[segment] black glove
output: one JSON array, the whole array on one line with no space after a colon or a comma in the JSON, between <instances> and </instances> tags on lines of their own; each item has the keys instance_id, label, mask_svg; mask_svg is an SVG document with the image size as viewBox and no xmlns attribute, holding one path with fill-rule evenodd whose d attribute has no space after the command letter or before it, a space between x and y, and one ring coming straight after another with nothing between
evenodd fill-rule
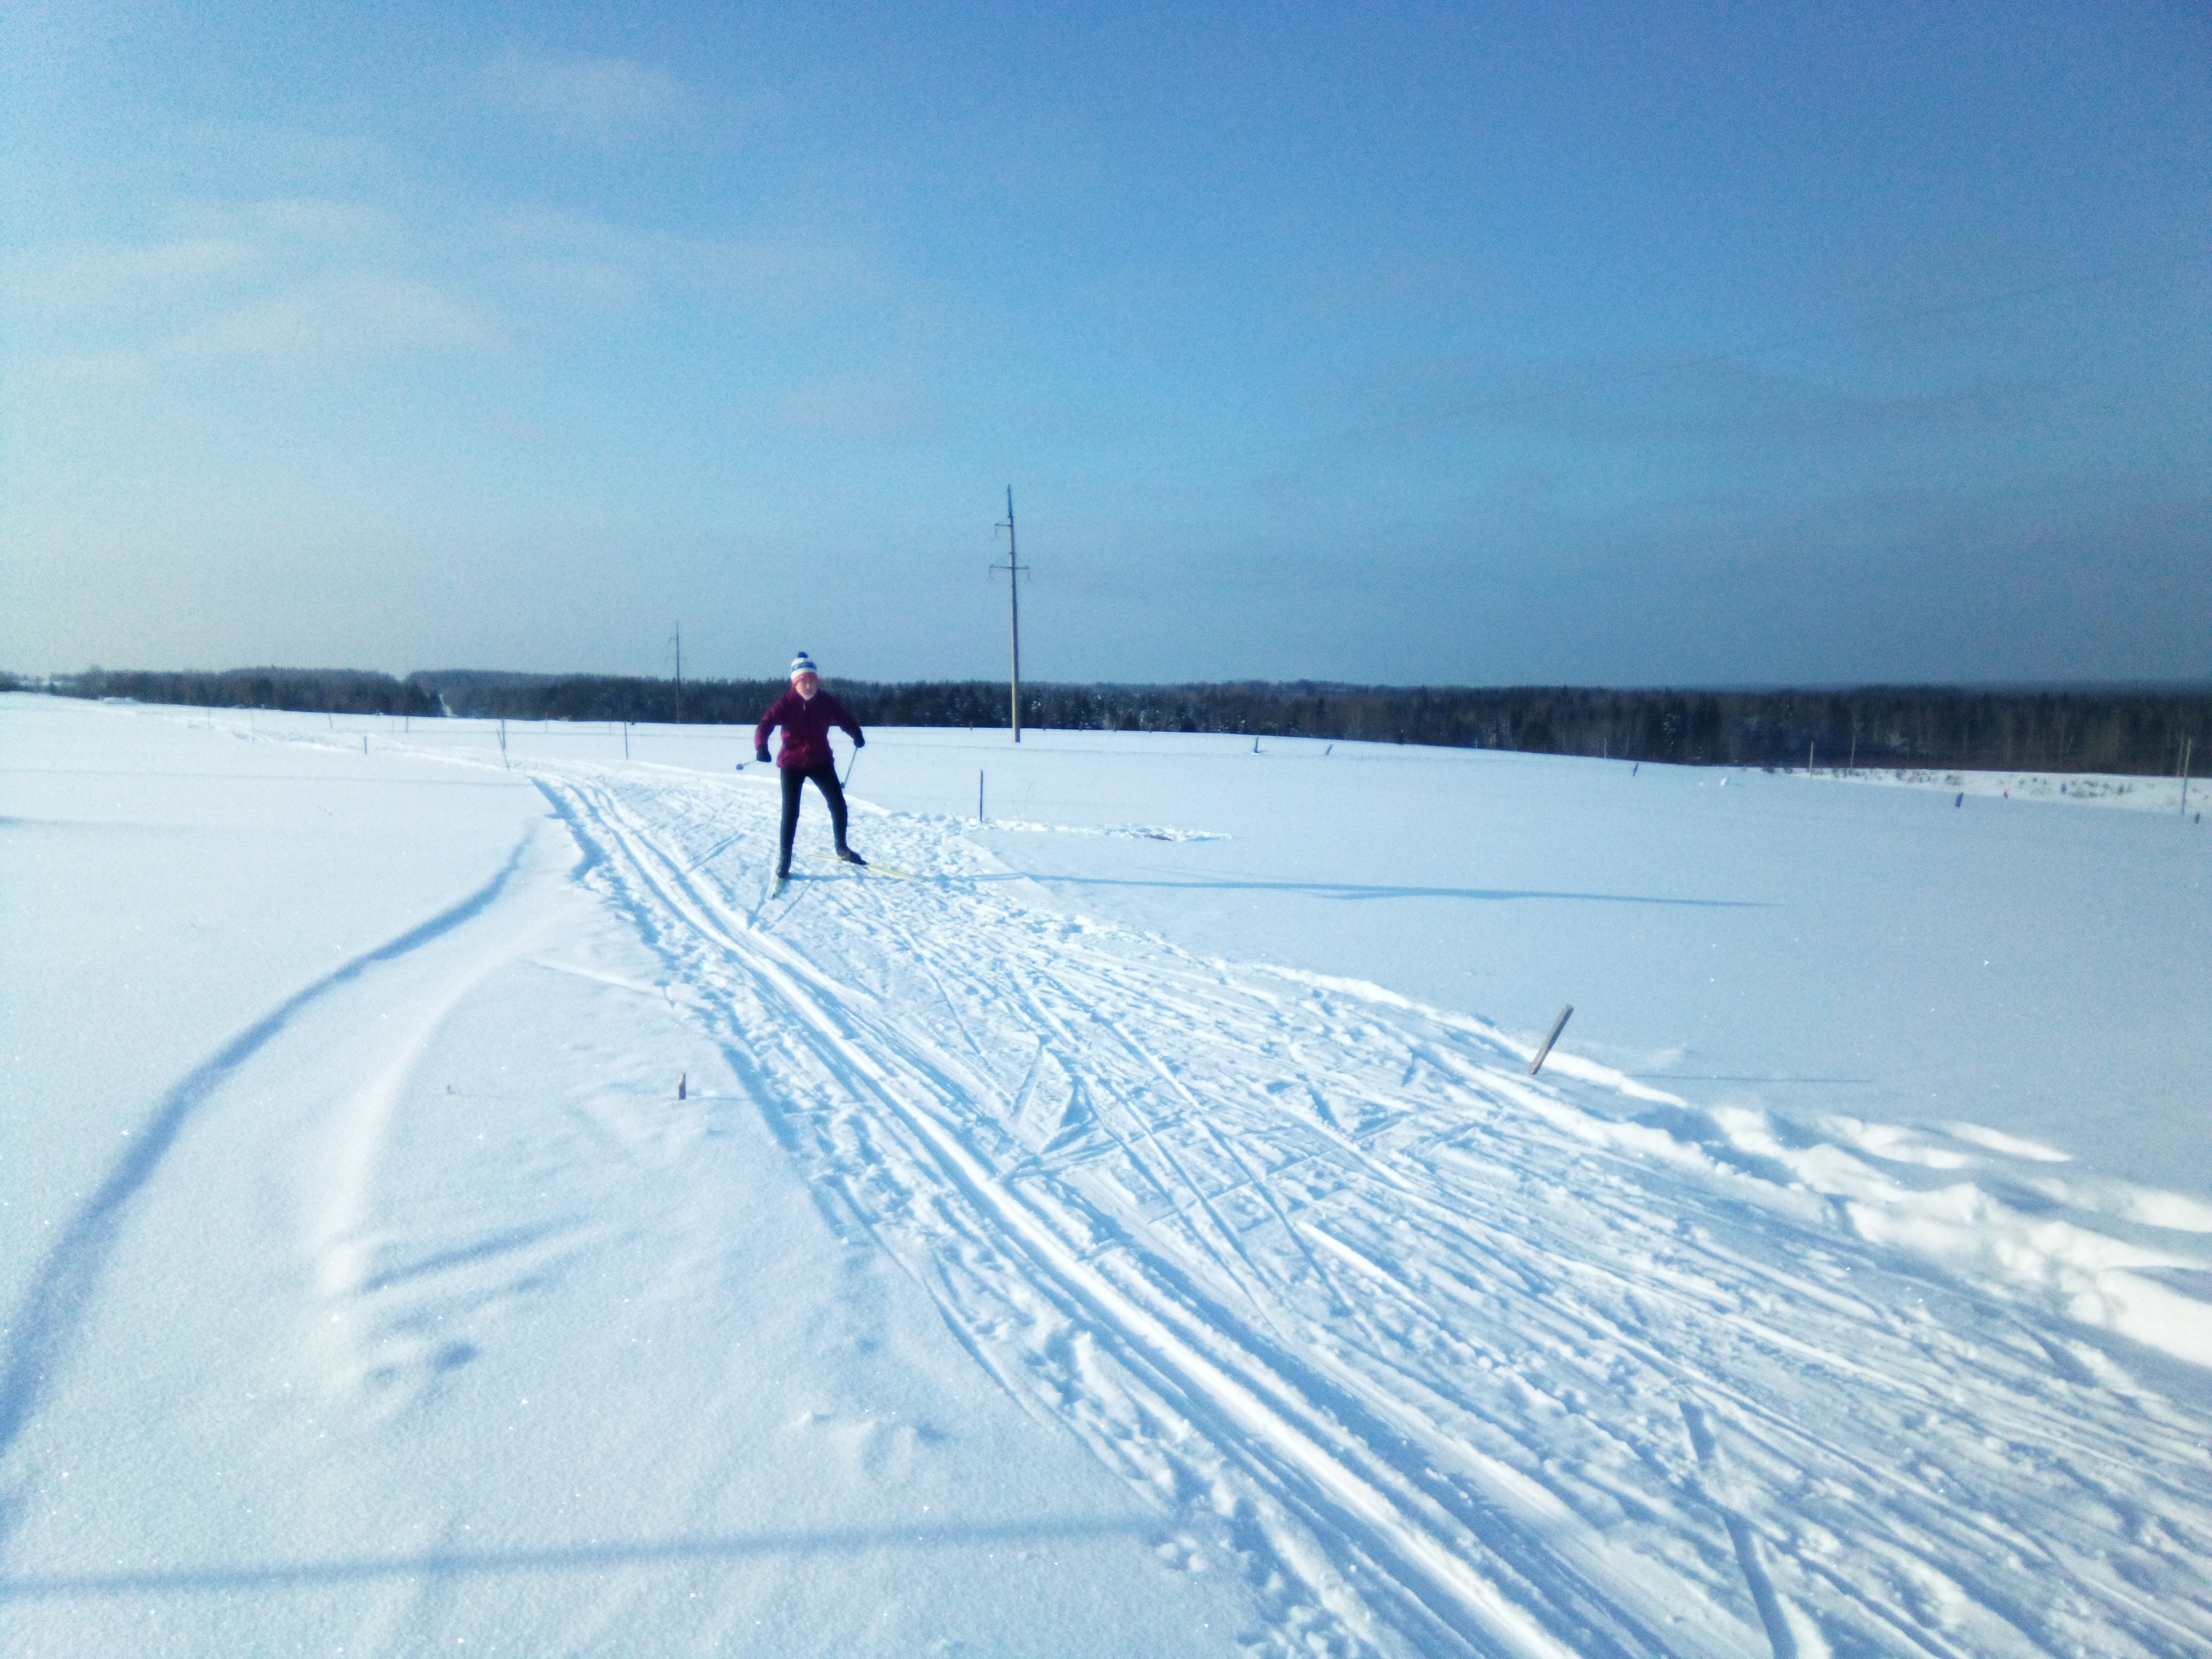
<instances>
[{"instance_id":1,"label":"black glove","mask_svg":"<svg viewBox=\"0 0 2212 1659\"><path fill-rule=\"evenodd\" d=\"M756 758L757 762L764 763L770 763L771 757L769 750L765 744L757 745L756 753Z\"/></svg>"},{"instance_id":2,"label":"black glove","mask_svg":"<svg viewBox=\"0 0 2212 1659\"><path fill-rule=\"evenodd\" d=\"M854 739L855 748L865 747L866 740L865 736L856 736Z\"/></svg>"}]
</instances>

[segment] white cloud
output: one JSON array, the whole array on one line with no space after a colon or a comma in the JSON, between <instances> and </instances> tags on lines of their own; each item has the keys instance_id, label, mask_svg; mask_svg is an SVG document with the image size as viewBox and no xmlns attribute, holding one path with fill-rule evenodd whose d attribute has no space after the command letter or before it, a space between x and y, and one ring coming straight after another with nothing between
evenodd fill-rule
<instances>
[{"instance_id":1,"label":"white cloud","mask_svg":"<svg viewBox=\"0 0 2212 1659\"><path fill-rule=\"evenodd\" d=\"M48 318L143 303L149 295L179 298L204 293L249 276L260 261L260 251L250 243L228 237L197 236L143 244L82 243L36 247L10 264L5 276L13 309L22 314Z\"/></svg>"},{"instance_id":2,"label":"white cloud","mask_svg":"<svg viewBox=\"0 0 2212 1659\"><path fill-rule=\"evenodd\" d=\"M127 382L165 362L247 356L272 365L311 368L401 351L458 348L477 351L503 349L506 331L484 307L456 296L428 247L381 208L308 198L232 203L187 202L167 213L168 234L137 242L58 242L27 248L4 270L19 368L39 365L43 379L61 383Z\"/></svg>"},{"instance_id":3,"label":"white cloud","mask_svg":"<svg viewBox=\"0 0 2212 1659\"><path fill-rule=\"evenodd\" d=\"M229 202L201 199L168 205L155 234L139 241L59 241L29 247L0 264L17 372L38 363L43 378L69 383L123 382L176 362L238 358L307 370L424 350L503 352L516 340L556 336L563 322L635 308L656 293L775 327L866 305L881 314L887 286L876 258L860 248L802 233L773 232L754 238L701 238L644 231L559 209L526 205L438 227L416 225L382 205L306 196ZM801 399L785 413L792 423L812 430L878 433L908 428L925 416L913 404L846 388Z\"/></svg>"},{"instance_id":4,"label":"white cloud","mask_svg":"<svg viewBox=\"0 0 2212 1659\"><path fill-rule=\"evenodd\" d=\"M689 89L677 77L626 58L550 59L509 54L488 65L484 77L485 96L494 107L516 113L557 136L611 149L684 112L691 103Z\"/></svg>"},{"instance_id":5,"label":"white cloud","mask_svg":"<svg viewBox=\"0 0 2212 1659\"><path fill-rule=\"evenodd\" d=\"M205 235L227 237L271 249L328 254L362 252L400 240L401 229L388 210L363 203L325 198L293 196L242 201L192 201L172 210L179 226Z\"/></svg>"},{"instance_id":6,"label":"white cloud","mask_svg":"<svg viewBox=\"0 0 2212 1659\"><path fill-rule=\"evenodd\" d=\"M517 208L491 222L491 246L504 257L503 270L538 291L588 304L623 303L653 289L684 289L702 295L711 303L765 317L817 316L866 301L880 313L896 287L884 273L880 258L866 247L803 231L769 231L752 237L709 238L636 230L554 208Z\"/></svg>"},{"instance_id":7,"label":"white cloud","mask_svg":"<svg viewBox=\"0 0 2212 1659\"><path fill-rule=\"evenodd\" d=\"M410 349L456 346L476 350L498 349L505 344L500 328L481 311L448 297L428 283L410 278L354 274L329 278L233 308L182 334L167 349L176 355L193 356L245 356L294 367Z\"/></svg>"},{"instance_id":8,"label":"white cloud","mask_svg":"<svg viewBox=\"0 0 2212 1659\"><path fill-rule=\"evenodd\" d=\"M59 241L32 246L8 262L3 273L12 308L25 323L58 322L92 313L137 310L158 318L218 304L252 286L337 262L363 263L392 253L403 240L390 216L380 210L344 202L305 198L283 198L248 203L191 202L175 206L166 215L167 234L141 241Z\"/></svg>"}]
</instances>

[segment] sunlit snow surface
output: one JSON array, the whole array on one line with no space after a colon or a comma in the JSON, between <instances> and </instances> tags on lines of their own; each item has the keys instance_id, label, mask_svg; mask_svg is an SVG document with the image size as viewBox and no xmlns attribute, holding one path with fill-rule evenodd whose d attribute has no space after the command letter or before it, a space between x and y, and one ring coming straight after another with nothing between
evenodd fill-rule
<instances>
[{"instance_id":1,"label":"sunlit snow surface","mask_svg":"<svg viewBox=\"0 0 2212 1659\"><path fill-rule=\"evenodd\" d=\"M878 732L853 779L866 876L832 865L811 798L797 881L767 896L775 794L738 734L564 729L368 720L100 707L0 698L0 1650L7 1653L2197 1654L2212 1650L2212 1193L2181 1152L2161 1182L2144 1165L2203 1139L2206 833L2177 813L1905 788L1321 744L1249 757L1236 740L1090 737ZM2020 1076L2118 1077L2064 1133L2063 1089L2039 1105ZM2002 964L1971 981L1931 923L1956 924ZM1895 994L1931 1027L1855 1050ZM1566 999L1578 1012L1537 1080L1528 1044Z\"/></svg>"}]
</instances>

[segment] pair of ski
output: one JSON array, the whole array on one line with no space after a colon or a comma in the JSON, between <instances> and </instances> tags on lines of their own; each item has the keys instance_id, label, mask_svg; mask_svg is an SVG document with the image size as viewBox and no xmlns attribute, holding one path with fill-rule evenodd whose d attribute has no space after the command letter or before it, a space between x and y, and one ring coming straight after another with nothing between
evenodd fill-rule
<instances>
[{"instance_id":1,"label":"pair of ski","mask_svg":"<svg viewBox=\"0 0 2212 1659\"><path fill-rule=\"evenodd\" d=\"M854 860L837 860L837 866L850 871L855 878L880 878L910 880L914 879L910 873L902 869L876 862L863 863ZM772 876L767 896L770 900L781 896L788 887L791 878L787 875Z\"/></svg>"}]
</instances>

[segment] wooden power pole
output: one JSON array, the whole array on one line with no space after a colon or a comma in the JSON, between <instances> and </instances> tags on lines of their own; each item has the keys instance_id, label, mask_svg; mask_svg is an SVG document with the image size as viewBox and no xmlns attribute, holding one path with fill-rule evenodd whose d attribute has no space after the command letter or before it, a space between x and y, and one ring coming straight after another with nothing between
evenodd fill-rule
<instances>
[{"instance_id":1,"label":"wooden power pole","mask_svg":"<svg viewBox=\"0 0 2212 1659\"><path fill-rule=\"evenodd\" d=\"M683 697L681 630L679 619L675 624L672 643L674 651L674 678L677 721L682 723Z\"/></svg>"},{"instance_id":2,"label":"wooden power pole","mask_svg":"<svg viewBox=\"0 0 2212 1659\"><path fill-rule=\"evenodd\" d=\"M1009 574L1012 630L1012 672L1010 708L1010 722L1015 743L1020 743L1022 726L1020 704L1018 575L1024 568L1018 563L1014 509L1011 485L1006 493L1008 517L1000 527L1006 529L1009 538L1009 557L1007 565L991 567L994 571L1003 569Z\"/></svg>"}]
</instances>

